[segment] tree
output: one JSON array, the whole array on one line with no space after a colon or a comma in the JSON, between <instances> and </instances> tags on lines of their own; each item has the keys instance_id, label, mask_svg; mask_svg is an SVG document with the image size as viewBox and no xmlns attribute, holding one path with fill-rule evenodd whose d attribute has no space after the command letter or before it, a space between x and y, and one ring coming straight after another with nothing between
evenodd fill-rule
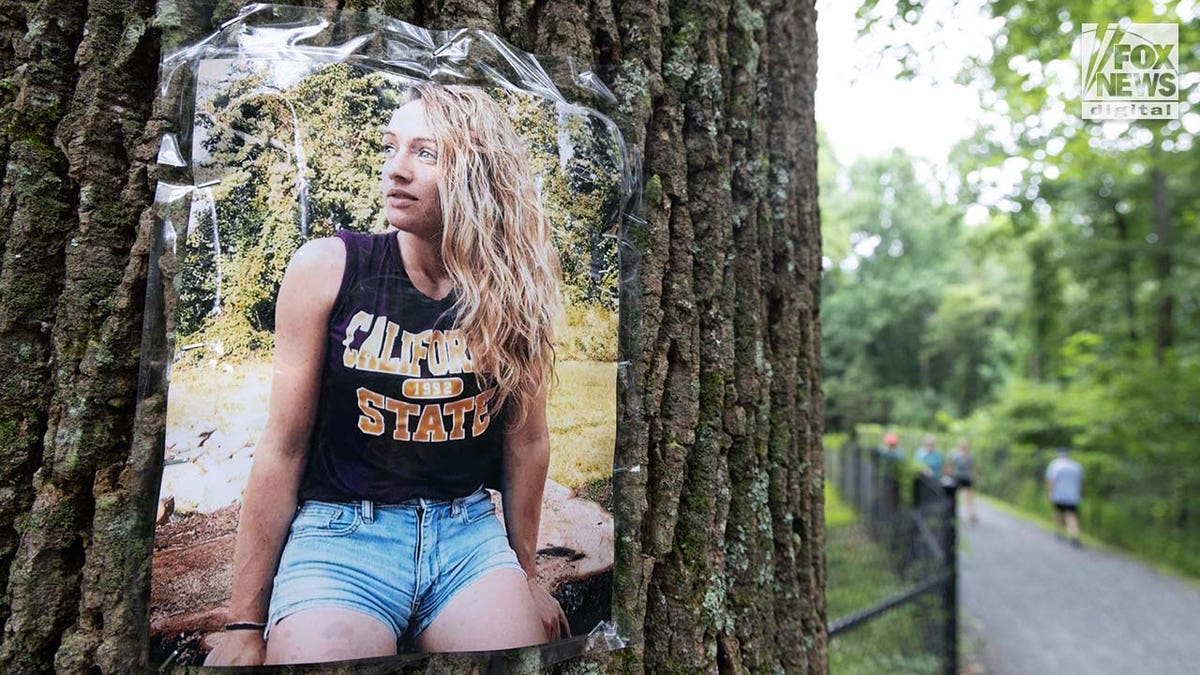
<instances>
[{"instance_id":1,"label":"tree","mask_svg":"<svg viewBox=\"0 0 1200 675\"><path fill-rule=\"evenodd\" d=\"M987 398L1004 367L998 336L1002 301L967 254L967 237L962 228L960 208L943 202L917 179L917 163L905 153L895 150L890 156L858 160L841 170L830 155L822 158L822 184L828 186L822 224L827 244L823 322L828 425L848 429L858 422L873 421L921 425L933 424L938 413L964 415ZM835 174L840 172L844 187L835 197Z\"/></svg>"},{"instance_id":2,"label":"tree","mask_svg":"<svg viewBox=\"0 0 1200 675\"><path fill-rule=\"evenodd\" d=\"M1002 0L984 5L981 12L1003 21L993 36L990 55L966 63L959 79L971 82L980 94L983 130L963 148L972 159L959 162L968 203L985 191L1005 195L994 204L1016 221L1014 235L1030 238L1030 265L1050 254L1064 270L1064 292L1079 298L1061 324L1063 337L1084 329L1100 333L1111 356L1128 358L1152 350L1159 366L1165 365L1169 352L1190 351L1196 323L1175 309L1194 306L1195 265L1186 252L1199 234L1192 217L1197 199L1189 179L1197 170L1196 136L1200 117L1194 74L1200 61L1200 25L1188 3L1122 2ZM1072 50L1087 22L1123 31L1129 22L1177 24L1178 39L1180 119L1167 121L1101 122L1081 119L1079 50ZM946 17L933 16L921 2L883 3L867 0L858 13L866 30L893 30L922 21L952 31ZM937 58L894 47L910 75L920 69L922 59ZM1010 185L995 185L987 175L1000 176L1001 166L1018 179ZM1031 373L1039 378L1053 374L1033 360ZM1045 247L1050 239L1062 245L1053 251Z\"/></svg>"},{"instance_id":3,"label":"tree","mask_svg":"<svg viewBox=\"0 0 1200 675\"><path fill-rule=\"evenodd\" d=\"M645 218L630 227L630 259L641 259L636 285L626 290L622 337L631 361L618 442L618 473L616 508L620 525L613 610L632 647L597 660L600 669L616 672L825 671L818 305L820 250L816 201L815 12L811 2L651 3L568 2L491 4L453 0L429 6L391 1L346 3L435 28L470 27L494 31L521 48L555 57L580 56L595 63L620 100L618 122L645 175ZM159 139L170 129L169 111L154 106L159 55L206 33L232 14L231 3L150 3L6 3L0 15L0 114L5 122L0 140L0 346L6 374L0 389L0 614L5 626L0 671L126 672L146 668L145 626L152 527L164 420L165 332L174 310L144 298L174 272L150 264L155 235L150 207Z\"/></svg>"}]
</instances>

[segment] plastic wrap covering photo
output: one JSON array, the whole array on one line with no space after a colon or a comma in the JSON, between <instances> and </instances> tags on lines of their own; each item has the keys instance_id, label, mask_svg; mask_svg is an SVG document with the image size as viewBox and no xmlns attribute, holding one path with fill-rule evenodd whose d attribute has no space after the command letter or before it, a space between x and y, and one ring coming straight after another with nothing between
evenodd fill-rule
<instances>
[{"instance_id":1,"label":"plastic wrap covering photo","mask_svg":"<svg viewBox=\"0 0 1200 675\"><path fill-rule=\"evenodd\" d=\"M627 365L618 346L618 324L635 279L622 235L638 171L627 156L618 128L599 110L616 103L599 79L569 60L545 64L494 36L475 30L433 32L375 14L253 5L206 39L163 58L159 96L177 113L172 132L162 136L157 200L163 284L151 284L150 294L161 293L169 324L164 329L174 357L169 369L167 431L152 571L152 662L199 663L221 638L232 588L234 547L244 489L266 426L273 378L275 306L286 269L305 242L339 236L388 233L399 202L425 195L390 194L389 157L408 152L441 171L437 148L418 149L404 128L412 116L402 112L421 82L484 94L522 145L516 156L526 168L553 250L557 253L562 310L553 324L553 373L546 409L551 451L536 548L537 581L560 602L574 637L542 647L542 664L625 645L618 628L610 621L614 561L613 458ZM406 318L358 317L345 328L345 362L377 373L373 382L385 390L362 392L355 410L362 431L432 443L486 428L486 401L452 399L460 392L470 347L439 329L416 335L403 330ZM519 262L532 259L528 251L503 249L491 268L469 272L489 284L534 282ZM462 211L512 210L503 199L479 202L479 190L446 184L456 176L438 174L435 197L421 203L476 200ZM377 374L411 368L416 377L388 379ZM469 250L458 258L483 263L490 258ZM416 649L410 636L398 640L398 652ZM399 277L381 276L375 282L396 285Z\"/></svg>"}]
</instances>

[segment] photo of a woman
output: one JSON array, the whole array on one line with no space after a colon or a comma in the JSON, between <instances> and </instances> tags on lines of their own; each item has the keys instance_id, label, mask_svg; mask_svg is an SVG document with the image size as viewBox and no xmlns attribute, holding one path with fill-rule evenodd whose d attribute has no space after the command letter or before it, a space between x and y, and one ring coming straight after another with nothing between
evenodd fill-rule
<instances>
[{"instance_id":1,"label":"photo of a woman","mask_svg":"<svg viewBox=\"0 0 1200 675\"><path fill-rule=\"evenodd\" d=\"M335 236L309 241L292 257L280 288L275 313L275 351L266 428L255 452L238 525L226 629L205 665L300 663L391 655L403 651L476 651L528 646L565 636L566 620L557 601L535 582L536 545L549 457L546 398L555 362L550 330L560 310L559 261L543 218L523 145L497 103L477 89L418 83L391 116L382 134L381 199L389 230L378 235L339 230ZM496 516L488 487L502 495L504 524Z\"/></svg>"}]
</instances>

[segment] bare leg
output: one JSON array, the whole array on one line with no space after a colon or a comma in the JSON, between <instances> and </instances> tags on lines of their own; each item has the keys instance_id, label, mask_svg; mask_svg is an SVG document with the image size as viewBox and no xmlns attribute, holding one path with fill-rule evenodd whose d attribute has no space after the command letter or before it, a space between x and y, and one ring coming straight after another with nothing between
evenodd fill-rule
<instances>
[{"instance_id":1,"label":"bare leg","mask_svg":"<svg viewBox=\"0 0 1200 675\"><path fill-rule=\"evenodd\" d=\"M396 639L390 627L379 620L365 613L343 608L330 607L303 610L287 616L272 627L267 645L265 664L308 663L393 655L397 654Z\"/></svg>"},{"instance_id":2,"label":"bare leg","mask_svg":"<svg viewBox=\"0 0 1200 675\"><path fill-rule=\"evenodd\" d=\"M1061 539L1063 535L1064 523L1064 512L1055 506L1054 511L1054 521L1056 529L1056 535Z\"/></svg>"},{"instance_id":3,"label":"bare leg","mask_svg":"<svg viewBox=\"0 0 1200 675\"><path fill-rule=\"evenodd\" d=\"M1069 512L1065 514L1066 520L1066 527L1068 535L1072 540L1078 540L1080 536L1080 532L1078 516L1075 512Z\"/></svg>"},{"instance_id":4,"label":"bare leg","mask_svg":"<svg viewBox=\"0 0 1200 675\"><path fill-rule=\"evenodd\" d=\"M963 494L964 502L968 516L971 522L974 522L978 520L975 512L973 488L966 488L961 490Z\"/></svg>"},{"instance_id":5,"label":"bare leg","mask_svg":"<svg viewBox=\"0 0 1200 675\"><path fill-rule=\"evenodd\" d=\"M541 625L525 576L521 571L513 569L498 569L486 574L453 596L428 627L416 637L417 647L423 652L442 652L496 650L541 644L547 641L545 632Z\"/></svg>"}]
</instances>

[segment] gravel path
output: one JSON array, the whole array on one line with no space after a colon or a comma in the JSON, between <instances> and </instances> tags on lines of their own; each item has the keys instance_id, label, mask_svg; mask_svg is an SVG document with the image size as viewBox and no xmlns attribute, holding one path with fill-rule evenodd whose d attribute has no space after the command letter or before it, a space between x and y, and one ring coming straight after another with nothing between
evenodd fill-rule
<instances>
[{"instance_id":1,"label":"gravel path","mask_svg":"<svg viewBox=\"0 0 1200 675\"><path fill-rule=\"evenodd\" d=\"M966 639L982 641L982 659L988 675L1028 675L1074 673L1095 675L1141 673L1169 674L1200 673L1200 586L1166 575L1120 555L1087 548L1074 549L1037 526L977 501L979 523L961 521L960 594Z\"/></svg>"}]
</instances>

